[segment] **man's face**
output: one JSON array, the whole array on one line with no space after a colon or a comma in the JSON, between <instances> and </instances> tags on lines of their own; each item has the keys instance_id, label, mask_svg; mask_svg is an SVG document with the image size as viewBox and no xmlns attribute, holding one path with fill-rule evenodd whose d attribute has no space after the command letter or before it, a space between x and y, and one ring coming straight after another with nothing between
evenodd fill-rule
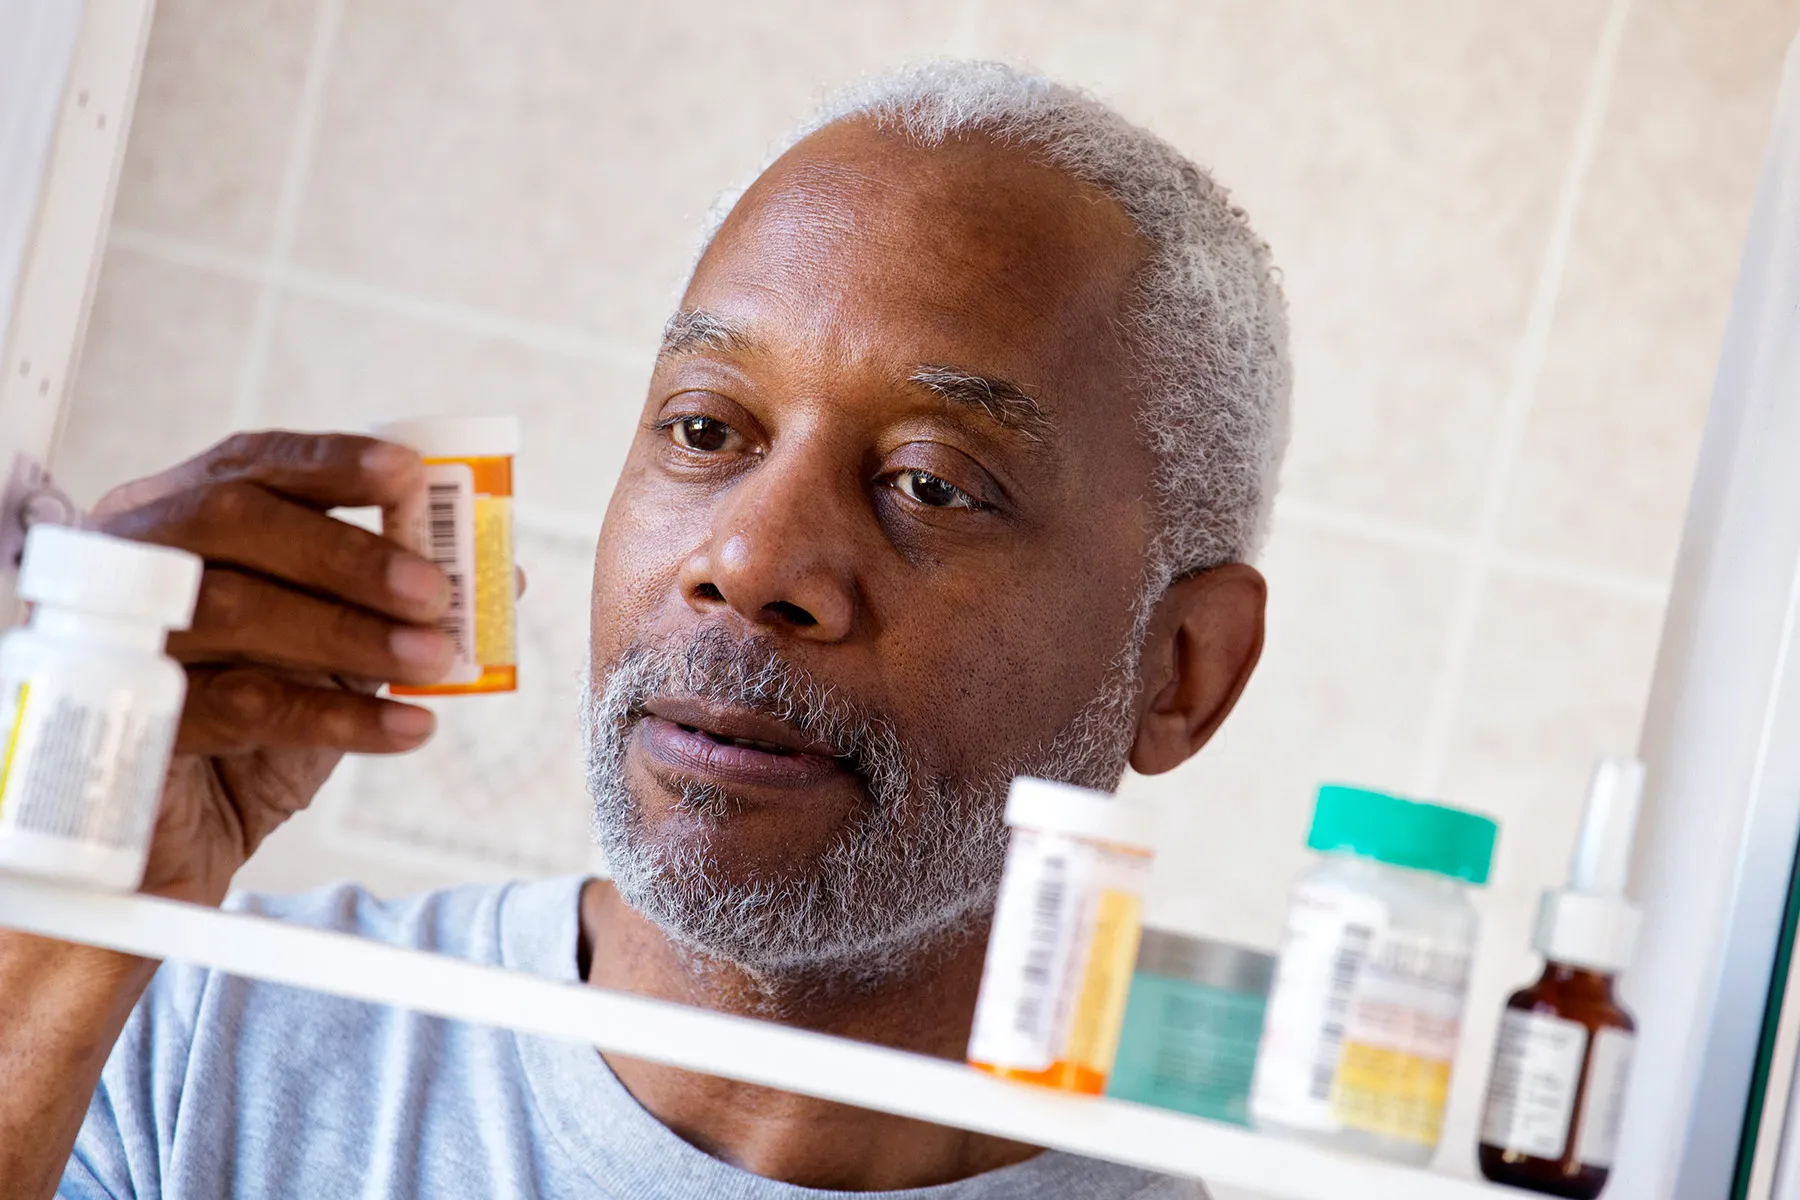
<instances>
[{"instance_id":1,"label":"man's face","mask_svg":"<svg viewBox=\"0 0 1800 1200\"><path fill-rule=\"evenodd\" d=\"M1000 812L1006 777L1023 770L1109 786L1123 769L1136 717L1134 627L1151 529L1150 457L1137 436L1121 329L1140 246L1117 204L1018 153L977 138L927 150L861 123L843 123L809 137L764 174L739 202L698 265L656 366L642 420L598 542L592 623L591 764L599 830L625 897L694 949L771 971L904 956L990 904L1004 838Z\"/></svg>"}]
</instances>

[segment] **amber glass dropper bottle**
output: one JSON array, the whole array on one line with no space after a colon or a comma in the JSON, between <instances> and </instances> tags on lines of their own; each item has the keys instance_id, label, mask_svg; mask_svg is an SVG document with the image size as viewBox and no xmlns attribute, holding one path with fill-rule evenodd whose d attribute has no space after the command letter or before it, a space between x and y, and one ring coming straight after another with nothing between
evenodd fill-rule
<instances>
[{"instance_id":1,"label":"amber glass dropper bottle","mask_svg":"<svg viewBox=\"0 0 1800 1200\"><path fill-rule=\"evenodd\" d=\"M1504 1011L1477 1154L1482 1172L1489 1180L1553 1196L1592 1200L1604 1190L1614 1156L1635 1038L1635 1021L1614 996L1615 977L1629 964L1638 915L1623 894L1644 776L1641 762L1614 759L1602 761L1595 772L1567 887L1543 895L1534 941L1547 962L1539 981L1511 996Z\"/></svg>"}]
</instances>

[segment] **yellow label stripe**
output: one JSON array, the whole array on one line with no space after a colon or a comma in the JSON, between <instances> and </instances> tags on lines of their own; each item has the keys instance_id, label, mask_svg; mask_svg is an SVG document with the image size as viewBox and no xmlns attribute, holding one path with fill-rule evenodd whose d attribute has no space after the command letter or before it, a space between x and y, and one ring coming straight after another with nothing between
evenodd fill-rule
<instances>
[{"instance_id":1,"label":"yellow label stripe","mask_svg":"<svg viewBox=\"0 0 1800 1200\"><path fill-rule=\"evenodd\" d=\"M1451 1062L1426 1058L1348 1040L1342 1049L1332 1102L1334 1115L1347 1127L1426 1145L1437 1144L1448 1096Z\"/></svg>"},{"instance_id":2,"label":"yellow label stripe","mask_svg":"<svg viewBox=\"0 0 1800 1200\"><path fill-rule=\"evenodd\" d=\"M4 757L0 759L0 810L3 810L7 793L7 784L23 726L30 686L28 681L20 684L13 723L7 738Z\"/></svg>"},{"instance_id":3,"label":"yellow label stripe","mask_svg":"<svg viewBox=\"0 0 1800 1200\"><path fill-rule=\"evenodd\" d=\"M474 618L476 661L485 667L513 665L517 662L514 603L516 586L513 570L512 515L510 498L484 495L474 497L475 549L476 563L472 612Z\"/></svg>"},{"instance_id":4,"label":"yellow label stripe","mask_svg":"<svg viewBox=\"0 0 1800 1200\"><path fill-rule=\"evenodd\" d=\"M1133 894L1107 888L1097 899L1086 964L1069 1032L1067 1059L1104 1077L1110 1072L1115 1054L1140 936L1142 899Z\"/></svg>"}]
</instances>

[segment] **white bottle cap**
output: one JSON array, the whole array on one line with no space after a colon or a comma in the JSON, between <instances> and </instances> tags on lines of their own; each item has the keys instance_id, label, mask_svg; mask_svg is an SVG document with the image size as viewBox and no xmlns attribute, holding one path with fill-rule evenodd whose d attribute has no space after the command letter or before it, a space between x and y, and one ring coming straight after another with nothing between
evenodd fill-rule
<instances>
[{"instance_id":1,"label":"white bottle cap","mask_svg":"<svg viewBox=\"0 0 1800 1200\"><path fill-rule=\"evenodd\" d=\"M1540 904L1534 941L1538 951L1551 961L1613 974L1629 965L1638 925L1638 910L1624 896L1645 773L1643 763L1630 759L1606 759L1597 764L1566 888L1545 893Z\"/></svg>"},{"instance_id":2,"label":"white bottle cap","mask_svg":"<svg viewBox=\"0 0 1800 1200\"><path fill-rule=\"evenodd\" d=\"M486 417L433 416L392 421L376 425L371 432L375 437L409 447L425 458L469 458L511 456L518 454L521 438L519 418L508 416Z\"/></svg>"},{"instance_id":3,"label":"white bottle cap","mask_svg":"<svg viewBox=\"0 0 1800 1200\"><path fill-rule=\"evenodd\" d=\"M96 615L145 621L169 630L185 630L192 620L203 570L203 560L188 552L61 526L38 524L27 533L18 586L20 596L35 604Z\"/></svg>"},{"instance_id":4,"label":"white bottle cap","mask_svg":"<svg viewBox=\"0 0 1800 1200\"><path fill-rule=\"evenodd\" d=\"M1158 814L1152 807L1074 785L1021 776L1012 781L1004 817L1009 826L1021 826L1144 850L1153 851L1157 842Z\"/></svg>"}]
</instances>

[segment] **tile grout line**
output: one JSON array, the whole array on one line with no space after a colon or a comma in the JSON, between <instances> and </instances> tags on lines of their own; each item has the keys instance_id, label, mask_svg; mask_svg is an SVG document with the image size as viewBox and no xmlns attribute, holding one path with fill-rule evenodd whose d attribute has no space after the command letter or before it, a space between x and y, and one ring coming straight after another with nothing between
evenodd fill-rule
<instances>
[{"instance_id":1,"label":"tile grout line","mask_svg":"<svg viewBox=\"0 0 1800 1200\"><path fill-rule=\"evenodd\" d=\"M304 78L276 204L272 235L231 410L231 428L240 429L258 423L262 406L262 394L273 350L274 326L288 263L297 234L300 206L311 171L332 53L343 16L344 0L320 0Z\"/></svg>"},{"instance_id":2,"label":"tile grout line","mask_svg":"<svg viewBox=\"0 0 1800 1200\"><path fill-rule=\"evenodd\" d=\"M1471 565L1479 555L1496 571L1512 575L1567 584L1623 598L1662 605L1667 599L1667 581L1499 547L1483 550L1476 537L1459 535L1351 511L1329 509L1303 500L1278 499L1274 516L1278 524L1353 538L1392 549L1445 556Z\"/></svg>"},{"instance_id":3,"label":"tile grout line","mask_svg":"<svg viewBox=\"0 0 1800 1200\"><path fill-rule=\"evenodd\" d=\"M1579 564L1506 550L1496 550L1488 556L1488 565L1494 573L1562 584L1662 608L1668 601L1669 583L1600 568L1591 568Z\"/></svg>"},{"instance_id":4,"label":"tile grout line","mask_svg":"<svg viewBox=\"0 0 1800 1200\"><path fill-rule=\"evenodd\" d=\"M210 273L241 282L263 284L270 278L266 261L262 258L207 246L203 244L132 228L115 223L108 231L107 244L109 249L117 248L173 266Z\"/></svg>"},{"instance_id":5,"label":"tile grout line","mask_svg":"<svg viewBox=\"0 0 1800 1200\"><path fill-rule=\"evenodd\" d=\"M1473 549L1471 538L1346 509L1336 509L1301 500L1277 497L1273 517L1277 524L1290 524L1312 530L1346 535L1392 548L1461 557L1467 557Z\"/></svg>"},{"instance_id":6,"label":"tile grout line","mask_svg":"<svg viewBox=\"0 0 1800 1200\"><path fill-rule=\"evenodd\" d=\"M455 303L436 300L399 290L287 264L277 278L267 262L194 242L117 225L109 232L109 244L174 265L258 284L269 284L288 293L329 301L347 307L404 318L428 325L621 368L641 369L649 365L651 349L576 330L526 321Z\"/></svg>"},{"instance_id":7,"label":"tile grout line","mask_svg":"<svg viewBox=\"0 0 1800 1200\"><path fill-rule=\"evenodd\" d=\"M350 280L307 269L289 267L285 281L287 289L301 295L333 301L349 307L362 308L569 357L643 370L650 365L652 353L649 347L637 348L616 340L560 327L543 325L469 307Z\"/></svg>"},{"instance_id":8,"label":"tile grout line","mask_svg":"<svg viewBox=\"0 0 1800 1200\"><path fill-rule=\"evenodd\" d=\"M1439 791L1480 620L1487 580L1498 551L1500 528L1536 399L1585 190L1612 97L1632 0L1611 0L1596 45L1553 218L1514 359L1481 510L1475 550L1467 568L1433 696L1427 728L1413 782L1415 792L1426 795Z\"/></svg>"}]
</instances>

